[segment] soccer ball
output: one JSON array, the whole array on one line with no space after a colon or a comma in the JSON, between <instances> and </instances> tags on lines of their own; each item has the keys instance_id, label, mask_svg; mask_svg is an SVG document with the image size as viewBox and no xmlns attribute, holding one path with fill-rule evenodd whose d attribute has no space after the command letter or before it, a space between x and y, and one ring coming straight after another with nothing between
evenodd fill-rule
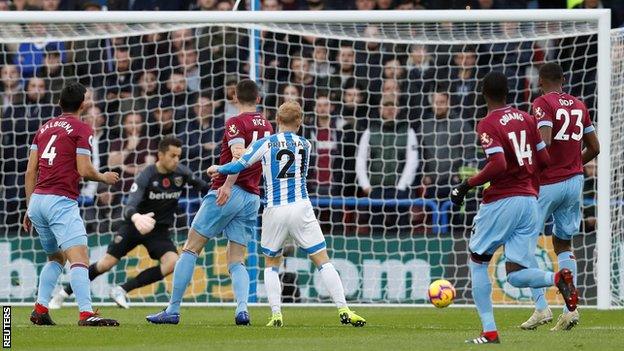
<instances>
[{"instance_id":1,"label":"soccer ball","mask_svg":"<svg viewBox=\"0 0 624 351\"><path fill-rule=\"evenodd\" d=\"M449 306L453 301L456 295L456 292L453 286L449 281L442 279L435 281L431 283L428 290L429 300L435 307L439 308L443 308Z\"/></svg>"}]
</instances>

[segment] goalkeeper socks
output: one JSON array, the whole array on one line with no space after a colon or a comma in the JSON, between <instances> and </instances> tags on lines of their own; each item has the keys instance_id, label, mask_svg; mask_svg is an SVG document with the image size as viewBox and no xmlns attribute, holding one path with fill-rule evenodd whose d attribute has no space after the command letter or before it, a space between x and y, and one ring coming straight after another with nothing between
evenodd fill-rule
<instances>
[{"instance_id":1,"label":"goalkeeper socks","mask_svg":"<svg viewBox=\"0 0 624 351\"><path fill-rule=\"evenodd\" d=\"M472 292L474 301L481 320L483 332L491 332L497 330L494 318L492 302L491 298L492 288L491 282L488 273L488 262L480 263L470 260L469 265L471 276Z\"/></svg>"},{"instance_id":2,"label":"goalkeeper socks","mask_svg":"<svg viewBox=\"0 0 624 351\"><path fill-rule=\"evenodd\" d=\"M96 263L92 263L88 268L89 280L92 281L96 278L102 274L102 273L97 270L97 268ZM73 292L71 285L66 285L64 289L68 296L72 294Z\"/></svg>"},{"instance_id":3,"label":"goalkeeper socks","mask_svg":"<svg viewBox=\"0 0 624 351\"><path fill-rule=\"evenodd\" d=\"M538 288L549 287L554 285L554 273L535 268L525 268L518 271L515 271L507 275L507 281L515 287L522 288L530 287L531 288Z\"/></svg>"},{"instance_id":4,"label":"goalkeeper socks","mask_svg":"<svg viewBox=\"0 0 624 351\"><path fill-rule=\"evenodd\" d=\"M264 279L266 291L268 299L271 309L272 313L276 313L281 312L281 294L282 290L281 285L280 278L278 273L279 269L278 267L267 267L264 271Z\"/></svg>"},{"instance_id":5,"label":"goalkeeper socks","mask_svg":"<svg viewBox=\"0 0 624 351\"><path fill-rule=\"evenodd\" d=\"M167 313L174 313L179 314L181 301L188 285L192 278L197 258L197 254L191 251L183 250L175 266L173 276L173 287L169 305L166 309Z\"/></svg>"},{"instance_id":6,"label":"goalkeeper socks","mask_svg":"<svg viewBox=\"0 0 624 351\"><path fill-rule=\"evenodd\" d=\"M577 282L577 265L575 257L573 253L569 251L566 251L561 253L557 256L559 269L567 268L572 272L574 285L576 286ZM563 311L565 312L569 312L566 306L564 304Z\"/></svg>"},{"instance_id":7,"label":"goalkeeper socks","mask_svg":"<svg viewBox=\"0 0 624 351\"><path fill-rule=\"evenodd\" d=\"M48 261L44 266L40 274L39 279L39 284L37 298L37 303L46 307L48 307L49 302L59 277L62 272L63 268L59 262L53 261Z\"/></svg>"},{"instance_id":8,"label":"goalkeeper socks","mask_svg":"<svg viewBox=\"0 0 624 351\"><path fill-rule=\"evenodd\" d=\"M80 312L93 312L92 307L90 291L90 283L88 271L88 266L81 263L75 263L71 265L70 274L70 281L71 285L76 297L76 299Z\"/></svg>"},{"instance_id":9,"label":"goalkeeper socks","mask_svg":"<svg viewBox=\"0 0 624 351\"><path fill-rule=\"evenodd\" d=\"M318 269L324 284L337 308L342 308L347 307L346 300L342 283L339 275L335 268L331 262L327 262L319 267Z\"/></svg>"},{"instance_id":10,"label":"goalkeeper socks","mask_svg":"<svg viewBox=\"0 0 624 351\"><path fill-rule=\"evenodd\" d=\"M249 275L244 265L239 262L228 264L230 276L232 281L232 286L234 294L236 299L237 305L236 314L237 314L243 311L247 311L247 305L249 293L249 286L250 284Z\"/></svg>"},{"instance_id":11,"label":"goalkeeper socks","mask_svg":"<svg viewBox=\"0 0 624 351\"><path fill-rule=\"evenodd\" d=\"M130 279L120 286L127 293L135 289L146 286L163 279L163 277L160 266L155 266L142 271L135 277Z\"/></svg>"}]
</instances>

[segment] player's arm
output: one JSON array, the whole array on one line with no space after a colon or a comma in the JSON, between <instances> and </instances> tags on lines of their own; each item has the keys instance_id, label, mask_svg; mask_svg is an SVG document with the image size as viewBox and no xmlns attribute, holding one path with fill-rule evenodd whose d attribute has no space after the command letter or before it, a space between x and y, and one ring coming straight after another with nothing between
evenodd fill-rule
<instances>
[{"instance_id":1,"label":"player's arm","mask_svg":"<svg viewBox=\"0 0 624 351\"><path fill-rule=\"evenodd\" d=\"M542 99L538 98L535 102L532 108L533 114L537 120L537 126L541 139L545 143L546 147L550 146L552 141L553 115L551 110L548 104Z\"/></svg>"},{"instance_id":2,"label":"player's arm","mask_svg":"<svg viewBox=\"0 0 624 351\"><path fill-rule=\"evenodd\" d=\"M25 174L25 183L26 201L26 205L28 206L30 199L35 187L37 179L38 171L38 150L31 147L31 150L29 156L26 173Z\"/></svg>"},{"instance_id":3,"label":"player's arm","mask_svg":"<svg viewBox=\"0 0 624 351\"><path fill-rule=\"evenodd\" d=\"M269 150L267 138L263 138L252 144L248 150L244 153L240 159L221 166L213 165L208 170L208 174L212 177L219 175L217 174L228 175L237 174L254 164L262 159L262 158Z\"/></svg>"},{"instance_id":4,"label":"player's arm","mask_svg":"<svg viewBox=\"0 0 624 351\"><path fill-rule=\"evenodd\" d=\"M146 234L152 231L155 225L154 214L153 212L142 214L138 213L138 207L144 196L147 186L149 183L149 170L143 170L136 178L130 189L130 194L123 211L123 215L126 220L132 221L138 231L142 234Z\"/></svg>"},{"instance_id":5,"label":"player's arm","mask_svg":"<svg viewBox=\"0 0 624 351\"><path fill-rule=\"evenodd\" d=\"M111 185L116 184L119 180L119 174L115 172L109 172L101 173L95 169L92 163L90 154L77 154L76 156L77 168L78 172L83 179L90 181L95 181Z\"/></svg>"},{"instance_id":6,"label":"player's arm","mask_svg":"<svg viewBox=\"0 0 624 351\"><path fill-rule=\"evenodd\" d=\"M594 127L589 117L589 113L585 108L585 115L583 135L584 148L582 152L582 159L583 165L589 162L597 156L600 152L600 144Z\"/></svg>"}]
</instances>

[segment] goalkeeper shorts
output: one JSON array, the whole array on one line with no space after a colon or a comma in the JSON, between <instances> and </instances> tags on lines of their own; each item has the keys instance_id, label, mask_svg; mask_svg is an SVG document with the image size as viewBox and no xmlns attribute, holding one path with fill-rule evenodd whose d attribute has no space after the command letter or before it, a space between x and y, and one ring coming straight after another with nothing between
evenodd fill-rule
<instances>
[{"instance_id":1,"label":"goalkeeper shorts","mask_svg":"<svg viewBox=\"0 0 624 351\"><path fill-rule=\"evenodd\" d=\"M541 227L552 216L554 224L554 229L553 234L557 237L564 240L571 240L574 235L579 232L581 221L581 201L583 189L584 175L580 174L554 184L542 185L540 189L538 202L539 202L541 215L540 222Z\"/></svg>"},{"instance_id":2,"label":"goalkeeper shorts","mask_svg":"<svg viewBox=\"0 0 624 351\"><path fill-rule=\"evenodd\" d=\"M303 200L298 202L281 206L265 208L263 214L261 241L261 250L266 256L275 257L281 254L284 243L289 237L293 238L298 247L310 255L312 255L326 248L325 240L318 221L314 213L313 208L309 200Z\"/></svg>"}]
</instances>

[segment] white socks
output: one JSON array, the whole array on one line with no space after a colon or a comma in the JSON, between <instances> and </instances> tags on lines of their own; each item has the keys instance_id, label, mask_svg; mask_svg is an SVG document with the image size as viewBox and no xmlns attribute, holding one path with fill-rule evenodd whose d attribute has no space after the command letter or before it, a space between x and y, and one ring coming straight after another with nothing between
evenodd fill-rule
<instances>
[{"instance_id":1,"label":"white socks","mask_svg":"<svg viewBox=\"0 0 624 351\"><path fill-rule=\"evenodd\" d=\"M339 308L347 307L346 300L342 283L340 277L338 273L331 262L328 262L319 267L319 271L322 278L324 284L336 306Z\"/></svg>"},{"instance_id":2,"label":"white socks","mask_svg":"<svg viewBox=\"0 0 624 351\"><path fill-rule=\"evenodd\" d=\"M275 267L269 267L264 269L264 277L265 287L267 294L268 300L271 307L272 313L276 313L281 312L281 295L282 291L281 284L278 272L279 268Z\"/></svg>"}]
</instances>

